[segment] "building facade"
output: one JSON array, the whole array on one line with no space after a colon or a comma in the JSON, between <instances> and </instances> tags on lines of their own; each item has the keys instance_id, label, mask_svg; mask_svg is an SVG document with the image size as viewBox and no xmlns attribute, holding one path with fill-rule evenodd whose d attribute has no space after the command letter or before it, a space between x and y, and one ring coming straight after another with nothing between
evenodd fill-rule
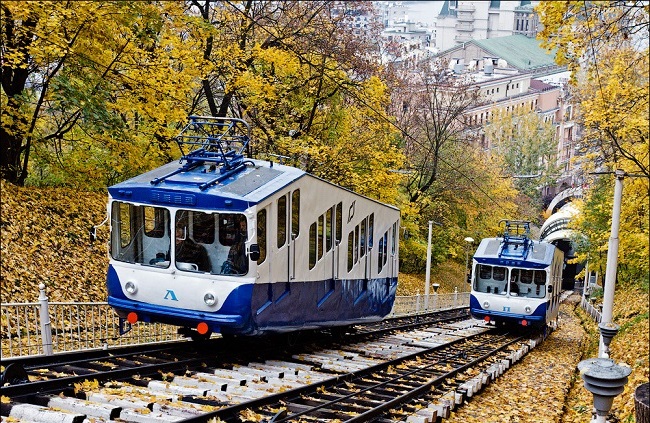
<instances>
[{"instance_id":1,"label":"building facade","mask_svg":"<svg viewBox=\"0 0 650 423\"><path fill-rule=\"evenodd\" d=\"M436 34L435 45L440 52L473 40L489 39L512 35L516 33L532 37L536 37L538 25L533 8L540 1L502 1L496 0L481 1L446 0L436 21Z\"/></svg>"}]
</instances>

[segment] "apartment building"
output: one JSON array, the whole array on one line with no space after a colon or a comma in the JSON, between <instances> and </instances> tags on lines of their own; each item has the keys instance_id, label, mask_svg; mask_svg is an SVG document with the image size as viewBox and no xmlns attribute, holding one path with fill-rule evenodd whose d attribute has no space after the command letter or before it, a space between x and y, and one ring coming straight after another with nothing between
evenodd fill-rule
<instances>
[{"instance_id":1,"label":"apartment building","mask_svg":"<svg viewBox=\"0 0 650 423\"><path fill-rule=\"evenodd\" d=\"M570 186L576 184L576 170L572 161L576 149L579 126L574 122L575 109L567 82L570 73L565 68L555 64L553 55L539 46L539 41L522 35L511 36L481 40L473 40L447 50L439 54L438 58L448 62L449 70L458 76L471 77L473 82L481 97L481 104L466 113L466 122L480 129L489 124L494 111L499 110L507 112L534 111L546 122L550 122L554 125L557 144L557 164L563 173L558 176L558 186ZM491 142L481 130L479 146L489 154L492 148Z\"/></svg>"},{"instance_id":2,"label":"apartment building","mask_svg":"<svg viewBox=\"0 0 650 423\"><path fill-rule=\"evenodd\" d=\"M539 28L539 21L533 9L540 2L527 0L517 1L502 1L498 0L480 1L446 0L443 5L436 21L436 34L435 45L439 50L443 51L472 40L489 39L519 34L534 38Z\"/></svg>"}]
</instances>

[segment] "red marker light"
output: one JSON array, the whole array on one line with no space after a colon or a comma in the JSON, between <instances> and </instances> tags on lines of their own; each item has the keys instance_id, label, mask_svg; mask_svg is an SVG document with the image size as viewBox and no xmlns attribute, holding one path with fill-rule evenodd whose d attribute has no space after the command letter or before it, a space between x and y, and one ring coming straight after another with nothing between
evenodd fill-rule
<instances>
[{"instance_id":1,"label":"red marker light","mask_svg":"<svg viewBox=\"0 0 650 423\"><path fill-rule=\"evenodd\" d=\"M205 322L200 322L197 326L197 332L202 335L205 335L208 331L209 327L208 326Z\"/></svg>"},{"instance_id":2,"label":"red marker light","mask_svg":"<svg viewBox=\"0 0 650 423\"><path fill-rule=\"evenodd\" d=\"M484 318L485 322L490 322L490 318L489 316L485 316Z\"/></svg>"},{"instance_id":3,"label":"red marker light","mask_svg":"<svg viewBox=\"0 0 650 423\"><path fill-rule=\"evenodd\" d=\"M138 320L138 315L134 312L130 312L127 316L127 321L131 324L135 324Z\"/></svg>"},{"instance_id":4,"label":"red marker light","mask_svg":"<svg viewBox=\"0 0 650 423\"><path fill-rule=\"evenodd\" d=\"M523 326L527 326L528 324L527 320L523 319L521 322L522 327Z\"/></svg>"}]
</instances>

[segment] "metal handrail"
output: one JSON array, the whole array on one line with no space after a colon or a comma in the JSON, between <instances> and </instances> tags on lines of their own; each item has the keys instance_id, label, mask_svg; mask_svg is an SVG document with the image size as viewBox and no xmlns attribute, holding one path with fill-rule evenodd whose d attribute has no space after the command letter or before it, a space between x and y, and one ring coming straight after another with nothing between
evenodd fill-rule
<instances>
[{"instance_id":1,"label":"metal handrail","mask_svg":"<svg viewBox=\"0 0 650 423\"><path fill-rule=\"evenodd\" d=\"M120 318L106 302L49 302L45 290L45 284L40 284L39 302L15 303L4 303L0 309L0 349L3 359L8 359L25 356L44 355L83 350L106 349L119 346L184 340L185 338L177 333L177 326L136 322L128 335L120 335ZM390 316L395 317L469 306L469 292L456 292L447 294L431 294L429 300L425 302L425 296L421 295L396 297ZM429 304L425 310L424 304Z\"/></svg>"}]
</instances>

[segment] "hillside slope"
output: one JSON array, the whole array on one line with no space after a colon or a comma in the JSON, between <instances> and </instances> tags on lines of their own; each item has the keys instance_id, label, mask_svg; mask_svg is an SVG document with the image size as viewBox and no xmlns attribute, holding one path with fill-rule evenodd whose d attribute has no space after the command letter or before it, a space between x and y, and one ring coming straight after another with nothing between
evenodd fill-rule
<instances>
[{"instance_id":1,"label":"hillside slope","mask_svg":"<svg viewBox=\"0 0 650 423\"><path fill-rule=\"evenodd\" d=\"M0 212L0 273L2 302L35 302L39 296L38 285L45 282L50 301L106 301L106 292L104 283L108 259L107 253L108 227L105 225L97 230L98 240L90 243L88 230L93 225L101 223L106 217L106 193L88 193L62 188L39 189L18 187L2 181L0 187L1 191Z\"/></svg>"}]
</instances>

